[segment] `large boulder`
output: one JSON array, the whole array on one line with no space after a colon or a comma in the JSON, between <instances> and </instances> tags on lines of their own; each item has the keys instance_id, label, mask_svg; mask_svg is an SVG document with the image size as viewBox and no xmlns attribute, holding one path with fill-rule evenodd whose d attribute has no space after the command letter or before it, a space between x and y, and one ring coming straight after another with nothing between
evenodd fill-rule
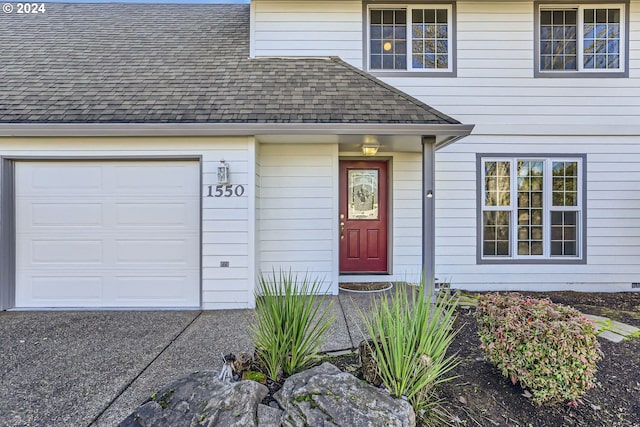
<instances>
[{"instance_id":1,"label":"large boulder","mask_svg":"<svg viewBox=\"0 0 640 427\"><path fill-rule=\"evenodd\" d=\"M322 426L326 427L335 426L385 426L410 427L415 426L415 414L410 404L404 400L394 398L380 389L370 385L348 373L343 372L329 362L295 375L288 378L281 389L274 396L285 412L282 418L284 426Z\"/></svg>"},{"instance_id":2,"label":"large boulder","mask_svg":"<svg viewBox=\"0 0 640 427\"><path fill-rule=\"evenodd\" d=\"M152 399L136 409L133 413L120 423L120 427L224 426L235 427L258 426L257 416L259 404L268 393L267 387L253 381L243 381L232 383L223 382L218 379L218 374L214 372L198 372L182 378L164 387L152 396Z\"/></svg>"}]
</instances>

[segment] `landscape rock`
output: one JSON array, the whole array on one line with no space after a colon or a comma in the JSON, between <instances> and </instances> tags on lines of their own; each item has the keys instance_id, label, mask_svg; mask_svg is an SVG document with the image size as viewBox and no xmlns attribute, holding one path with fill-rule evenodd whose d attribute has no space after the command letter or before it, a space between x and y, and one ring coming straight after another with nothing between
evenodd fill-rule
<instances>
[{"instance_id":1,"label":"landscape rock","mask_svg":"<svg viewBox=\"0 0 640 427\"><path fill-rule=\"evenodd\" d=\"M152 396L152 399L139 407L133 413L120 423L120 427L148 427L203 426L223 426L236 427L257 426L258 405L268 393L267 387L252 381L243 381L232 383L219 381L217 373L208 371L191 374L164 387Z\"/></svg>"},{"instance_id":2,"label":"landscape rock","mask_svg":"<svg viewBox=\"0 0 640 427\"><path fill-rule=\"evenodd\" d=\"M401 399L397 399L348 373L343 372L329 362L294 375L287 379L280 390L274 396L284 410L282 425L294 427L313 426L371 426L384 426L411 427L415 426L415 414L409 403Z\"/></svg>"},{"instance_id":3,"label":"landscape rock","mask_svg":"<svg viewBox=\"0 0 640 427\"><path fill-rule=\"evenodd\" d=\"M265 405L261 404L258 407L258 427L280 427L283 413L284 412L280 409Z\"/></svg>"}]
</instances>

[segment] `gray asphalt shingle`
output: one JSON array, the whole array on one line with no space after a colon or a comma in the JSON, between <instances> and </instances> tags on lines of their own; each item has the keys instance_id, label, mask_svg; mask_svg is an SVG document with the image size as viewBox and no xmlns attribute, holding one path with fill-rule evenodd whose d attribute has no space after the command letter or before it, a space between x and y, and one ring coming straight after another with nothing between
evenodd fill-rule
<instances>
[{"instance_id":1,"label":"gray asphalt shingle","mask_svg":"<svg viewBox=\"0 0 640 427\"><path fill-rule=\"evenodd\" d=\"M249 58L249 5L107 4L73 4L47 3L45 14L30 15L0 14L0 123L352 123L455 124L459 122L336 58Z\"/></svg>"}]
</instances>

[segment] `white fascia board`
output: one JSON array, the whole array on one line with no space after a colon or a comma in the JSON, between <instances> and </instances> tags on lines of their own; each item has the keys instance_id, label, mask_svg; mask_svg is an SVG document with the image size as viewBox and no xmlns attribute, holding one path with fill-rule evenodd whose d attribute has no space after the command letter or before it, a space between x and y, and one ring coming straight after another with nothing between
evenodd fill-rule
<instances>
[{"instance_id":1,"label":"white fascia board","mask_svg":"<svg viewBox=\"0 0 640 427\"><path fill-rule=\"evenodd\" d=\"M475 125L451 124L369 124L321 123L260 123L182 124L111 123L109 124L0 124L0 137L39 137L56 136L79 137L140 136L245 136L268 135L364 135L368 134L383 135L426 135L455 137L460 138L470 134Z\"/></svg>"}]
</instances>

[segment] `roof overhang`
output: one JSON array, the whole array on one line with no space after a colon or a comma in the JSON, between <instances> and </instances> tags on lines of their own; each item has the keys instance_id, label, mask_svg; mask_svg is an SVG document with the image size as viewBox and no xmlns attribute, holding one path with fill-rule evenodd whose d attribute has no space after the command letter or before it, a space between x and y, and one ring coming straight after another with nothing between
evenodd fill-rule
<instances>
[{"instance_id":1,"label":"roof overhang","mask_svg":"<svg viewBox=\"0 0 640 427\"><path fill-rule=\"evenodd\" d=\"M426 136L435 137L437 149L447 145L470 134L475 125L453 124L409 124L395 123L383 124L351 123L161 123L157 124L141 123L110 123L104 124L90 123L68 124L0 124L0 137L110 137L211 136L253 136L262 143L337 143L341 145L358 147L364 135L376 135L381 145L389 151L421 151L422 138Z\"/></svg>"}]
</instances>

